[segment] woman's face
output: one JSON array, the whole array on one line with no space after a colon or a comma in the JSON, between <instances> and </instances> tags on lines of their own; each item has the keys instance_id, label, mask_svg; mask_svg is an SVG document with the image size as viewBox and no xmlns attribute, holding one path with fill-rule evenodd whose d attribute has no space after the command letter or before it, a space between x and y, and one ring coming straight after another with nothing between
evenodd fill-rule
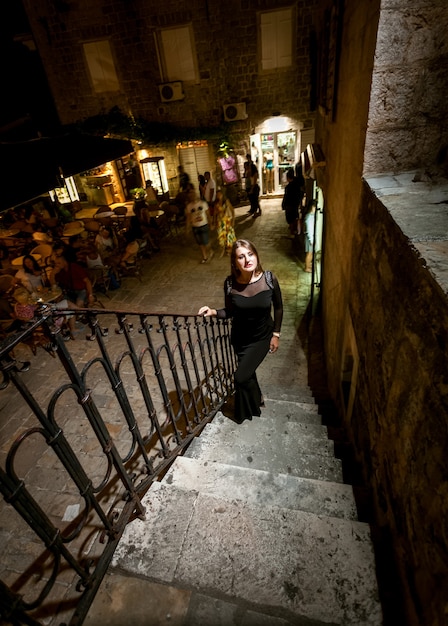
<instances>
[{"instance_id":1,"label":"woman's face","mask_svg":"<svg viewBox=\"0 0 448 626\"><path fill-rule=\"evenodd\" d=\"M248 248L243 246L238 246L235 251L235 260L237 269L243 272L252 272L256 270L258 263L257 255Z\"/></svg>"},{"instance_id":2,"label":"woman's face","mask_svg":"<svg viewBox=\"0 0 448 626\"><path fill-rule=\"evenodd\" d=\"M31 259L27 258L23 261L25 267L30 270L33 271L34 269L33 263Z\"/></svg>"}]
</instances>

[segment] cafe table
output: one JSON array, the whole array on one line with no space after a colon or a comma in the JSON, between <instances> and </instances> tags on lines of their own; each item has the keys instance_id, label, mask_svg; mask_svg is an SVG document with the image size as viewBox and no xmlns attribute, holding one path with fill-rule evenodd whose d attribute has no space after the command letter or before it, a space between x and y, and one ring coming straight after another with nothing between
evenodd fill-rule
<instances>
[{"instance_id":1,"label":"cafe table","mask_svg":"<svg viewBox=\"0 0 448 626\"><path fill-rule=\"evenodd\" d=\"M62 291L60 287L56 286L57 287L51 288L45 287L32 293L29 299L31 304L44 303L52 303L58 300L62 296Z\"/></svg>"},{"instance_id":2,"label":"cafe table","mask_svg":"<svg viewBox=\"0 0 448 626\"><path fill-rule=\"evenodd\" d=\"M19 229L0 229L0 239L12 238L16 236L20 231Z\"/></svg>"},{"instance_id":3,"label":"cafe table","mask_svg":"<svg viewBox=\"0 0 448 626\"><path fill-rule=\"evenodd\" d=\"M86 207L77 212L75 215L76 220L91 219L93 219L98 209L98 207Z\"/></svg>"},{"instance_id":4,"label":"cafe table","mask_svg":"<svg viewBox=\"0 0 448 626\"><path fill-rule=\"evenodd\" d=\"M165 215L165 212L161 210L155 210L151 211L148 211L148 215L150 218L154 218L157 219L162 216Z\"/></svg>"},{"instance_id":5,"label":"cafe table","mask_svg":"<svg viewBox=\"0 0 448 626\"><path fill-rule=\"evenodd\" d=\"M122 206L126 207L128 213L124 216L116 216L119 217L130 217L134 215L133 206L134 208L134 202L132 201L125 201L127 202L117 203L113 203L109 205L110 209L113 211L117 208ZM114 215L116 215L115 212Z\"/></svg>"}]
</instances>

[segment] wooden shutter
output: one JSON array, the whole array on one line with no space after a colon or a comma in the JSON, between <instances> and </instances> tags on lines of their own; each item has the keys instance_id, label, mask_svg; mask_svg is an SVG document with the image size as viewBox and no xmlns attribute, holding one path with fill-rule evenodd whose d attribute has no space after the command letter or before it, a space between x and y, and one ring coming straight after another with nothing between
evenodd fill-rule
<instances>
[{"instance_id":1,"label":"wooden shutter","mask_svg":"<svg viewBox=\"0 0 448 626\"><path fill-rule=\"evenodd\" d=\"M292 12L290 8L285 10L262 13L260 17L261 43L261 62L263 70L270 70L282 67L289 67L292 63Z\"/></svg>"},{"instance_id":2,"label":"wooden shutter","mask_svg":"<svg viewBox=\"0 0 448 626\"><path fill-rule=\"evenodd\" d=\"M175 81L179 80L186 81L195 81L197 76L190 29L187 25L186 27L168 29L161 31L161 39L163 50L163 54L165 65L165 79L169 81Z\"/></svg>"},{"instance_id":3,"label":"wooden shutter","mask_svg":"<svg viewBox=\"0 0 448 626\"><path fill-rule=\"evenodd\" d=\"M119 83L111 50L109 40L101 40L96 42L84 43L84 50L93 89L96 93L120 91Z\"/></svg>"}]
</instances>

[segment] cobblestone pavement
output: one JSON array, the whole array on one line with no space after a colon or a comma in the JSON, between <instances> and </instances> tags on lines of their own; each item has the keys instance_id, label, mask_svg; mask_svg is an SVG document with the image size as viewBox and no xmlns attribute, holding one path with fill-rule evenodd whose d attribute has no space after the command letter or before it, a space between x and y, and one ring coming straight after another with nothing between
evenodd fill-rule
<instances>
[{"instance_id":1,"label":"cobblestone pavement","mask_svg":"<svg viewBox=\"0 0 448 626\"><path fill-rule=\"evenodd\" d=\"M307 382L307 360L300 338L300 329L310 296L310 275L303 271L302 256L289 237L280 198L261 200L262 217L254 219L247 214L248 206L236 208L236 236L252 240L258 249L263 267L271 270L278 276L284 298L284 319L279 353L265 360L259 370L259 381L265 395L275 397L276 385L293 386ZM161 243L161 251L144 261L141 280L131 277L124 278L119 289L99 298L107 309L159 313L196 314L201 305L222 306L224 278L229 274L229 257L220 257L218 247L214 241L215 257L206 264L200 264L200 252L193 239L180 230L165 237ZM86 624L130 624L134 626L166 623L181 624L188 605L190 593L113 575L107 575L86 620ZM41 547L9 505L2 500L0 504L0 549L2 553L0 578L20 593L32 582L36 583L48 574ZM63 518L72 499L68 478L63 471L58 471L54 456L44 440L37 433L31 436L25 453L16 459L16 470L30 488L35 488L35 496L44 510L51 510L56 524ZM0 392L0 463L4 467L7 452L12 443L23 430L35 424L35 417L25 403L14 395L11 386ZM23 345L16 349L16 358L31 361L31 368L23 377L30 389L44 403L49 383L59 377L63 380L57 360L39 347L36 357ZM39 617L42 622L53 626L69 619L77 596L71 572L67 571L67 576L57 583ZM89 451L85 420L69 419L77 401L65 403L56 418L69 439L80 442L87 456ZM85 340L89 328L77 322L75 341L68 344L74 359L86 363L93 353L93 343ZM124 429L114 422L107 387L102 390L104 409L111 412L110 425L118 442ZM107 339L112 349L124 340L111 329ZM66 608L55 616L54 606L62 596L66 599ZM126 622L117 607L116 602L126 604ZM90 545L79 546L88 554L94 541L92 536ZM125 450L129 442L123 434L122 446ZM98 459L98 476L105 472ZM102 387L98 382L96 392L100 397Z\"/></svg>"}]
</instances>

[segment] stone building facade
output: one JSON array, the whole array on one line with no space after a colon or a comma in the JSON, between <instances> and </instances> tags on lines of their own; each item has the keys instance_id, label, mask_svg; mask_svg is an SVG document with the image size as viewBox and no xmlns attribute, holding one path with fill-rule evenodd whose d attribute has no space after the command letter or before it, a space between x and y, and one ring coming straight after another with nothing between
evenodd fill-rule
<instances>
[{"instance_id":1,"label":"stone building facade","mask_svg":"<svg viewBox=\"0 0 448 626\"><path fill-rule=\"evenodd\" d=\"M321 295L329 389L340 411L368 485L372 488L376 523L390 538L409 625L445 626L448 612L448 489L446 451L448 447L448 263L447 105L448 12L445 0L319 0L280 2L275 0L173 1L158 4L143 0L104 0L96 2L65 0L56 4L24 1L62 123L68 124L118 107L129 115L183 128L220 128L225 121L223 105L243 103L247 116L224 125L238 151L250 149L251 136L268 132L272 121L282 117L297 134L296 156L314 139L323 149L326 164L315 172L315 185L322 191L324 228ZM260 42L263 14L291 8L293 19L293 65L265 70ZM168 73L160 56L160 38L165 30L187 25L194 38L196 79L187 81ZM119 89L93 92L84 45L108 40ZM182 81L182 99L162 102L160 84ZM174 144L158 147L169 161L168 173L171 177L179 156Z\"/></svg>"},{"instance_id":2,"label":"stone building facade","mask_svg":"<svg viewBox=\"0 0 448 626\"><path fill-rule=\"evenodd\" d=\"M148 141L151 156L159 153L166 158L168 179L173 180L176 175L176 144L195 129L198 140L214 135L212 149L215 155L223 137L243 159L250 148L251 135L294 130L294 152L289 161L292 165L304 148L301 131L312 131L314 116L310 103L310 37L316 0L302 0L291 3L272 0L230 0L226 3L215 0L181 0L159 3L143 0L128 2L112 0L91 3L87 0L46 3L24 0L35 41L44 65L61 123L70 124L103 114L115 108L134 119L144 119L160 125L180 129L174 141L158 142L157 150ZM285 12L292 26L288 32L283 19ZM236 105L229 118L226 114L228 105ZM290 61L284 61L281 54L290 55ZM276 172L278 179L285 171ZM162 91L165 85L171 92ZM175 48L182 39L180 49Z\"/></svg>"}]
</instances>

